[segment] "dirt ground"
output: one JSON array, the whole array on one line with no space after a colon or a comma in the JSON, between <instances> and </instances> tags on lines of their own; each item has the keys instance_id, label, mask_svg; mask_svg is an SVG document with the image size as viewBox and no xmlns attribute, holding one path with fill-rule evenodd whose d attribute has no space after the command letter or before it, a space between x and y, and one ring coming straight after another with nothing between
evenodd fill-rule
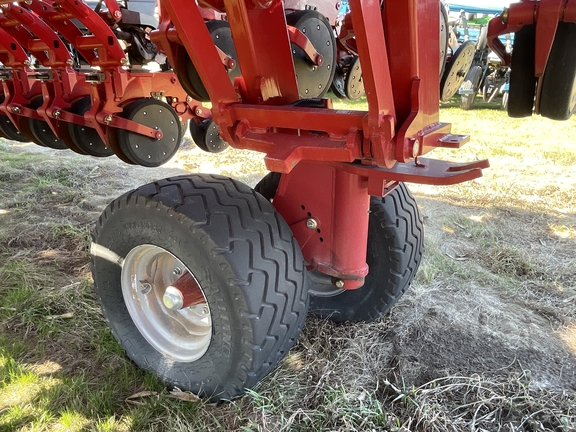
<instances>
[{"instance_id":1,"label":"dirt ground","mask_svg":"<svg viewBox=\"0 0 576 432\"><path fill-rule=\"evenodd\" d=\"M485 178L463 185L444 188L419 185L409 186L419 203L426 230L425 259L414 283L389 316L373 324L339 325L311 318L298 344L282 367L256 389L263 392L286 374L297 373L308 390L300 401L291 401L294 422L321 403L310 389L343 387L360 399L364 390L394 405L408 395L416 406L411 412L406 403L393 409L414 413L426 404L430 412L410 415L412 425L404 423L405 429L435 430L430 424L442 418L456 430L496 430L509 419L515 419L517 430L575 430L576 398L576 234L575 171L573 165L550 165L540 183L519 168L510 168L504 155L495 159ZM32 145L8 145L11 150L39 156L20 172L2 173L1 208L5 208L21 193L19 181L32 169L37 177L64 164L77 167L77 181L83 195L67 202L53 185L42 198L35 197L25 221L7 214L0 216L6 242L3 246L37 248L37 256L49 259L51 249L71 272L70 280L81 274L88 275L88 258L84 251L67 251L66 243L54 244L27 234L37 232L38 227L66 219L75 226L90 225L111 199L145 182L187 172L224 173L254 185L265 172L260 156L234 151L210 157L189 144L165 167L154 169L130 167L116 159L90 159L67 152L59 153ZM525 395L504 408L497 401L512 395ZM535 406L514 410L528 400ZM272 415L267 421L271 431L275 421ZM528 427L537 418L539 427ZM230 429L238 426L230 419Z\"/></svg>"}]
</instances>

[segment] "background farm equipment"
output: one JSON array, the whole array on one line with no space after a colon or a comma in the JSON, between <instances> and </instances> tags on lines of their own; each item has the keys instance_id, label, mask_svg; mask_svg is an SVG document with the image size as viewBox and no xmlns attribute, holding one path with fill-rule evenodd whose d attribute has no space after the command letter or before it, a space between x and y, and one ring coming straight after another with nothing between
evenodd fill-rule
<instances>
[{"instance_id":1,"label":"background farm equipment","mask_svg":"<svg viewBox=\"0 0 576 432\"><path fill-rule=\"evenodd\" d=\"M474 43L475 49L473 61L464 81L458 91L461 98L460 108L468 110L472 108L477 95L481 92L484 102L493 102L495 98L501 96L502 108L507 109L510 68L502 65L499 57L489 49L487 41L487 15L493 16L498 14L502 11L497 7L462 5L457 5L460 12L454 24L460 43ZM506 45L507 52L511 52L512 45L510 35L506 34L502 38ZM474 19L479 13L482 19Z\"/></svg>"},{"instance_id":2,"label":"background farm equipment","mask_svg":"<svg viewBox=\"0 0 576 432\"><path fill-rule=\"evenodd\" d=\"M3 3L0 20L3 99L1 129L6 136L98 156L114 154L127 163L157 167L177 152L186 120L196 141L203 150L219 151L228 146L262 152L269 172L254 189L228 177L198 174L160 180L131 191L110 203L95 226L91 251L95 290L113 334L131 359L173 385L216 400L234 398L269 373L295 343L308 311L335 321L372 321L387 313L409 286L421 261L423 234L419 210L405 183L452 184L478 178L488 162L452 163L423 157L437 147L458 148L470 137L451 133L451 125L440 122L438 100L459 87L477 50L471 41L455 50L438 86L444 61L442 11L437 0L383 1L352 0L338 35L333 32L340 4L333 2L282 2L274 0L203 0L199 4L176 0L161 0L158 25L138 19L131 9L109 0L92 8L75 0L30 1L23 4ZM515 108L531 111L537 86L512 87L542 79L545 87L540 90L535 104L545 115L572 114L573 100L561 101L559 112L549 104L569 84L573 95L576 64L549 69L540 77L541 58L537 55L536 69L511 76L511 99L523 98ZM566 3L562 13L547 14L542 27L533 19L518 45L522 63L528 63L530 27L551 37L536 45L536 53L548 46L553 61L565 50L573 54L574 6ZM369 111L333 110L331 100L323 97L349 52L358 56L347 63L346 93L354 96L362 83ZM506 65L509 59L496 43L498 34L524 29L515 15L548 7L552 0L525 2L489 27L487 38ZM153 60L165 60L162 70L152 72L143 67Z\"/></svg>"}]
</instances>

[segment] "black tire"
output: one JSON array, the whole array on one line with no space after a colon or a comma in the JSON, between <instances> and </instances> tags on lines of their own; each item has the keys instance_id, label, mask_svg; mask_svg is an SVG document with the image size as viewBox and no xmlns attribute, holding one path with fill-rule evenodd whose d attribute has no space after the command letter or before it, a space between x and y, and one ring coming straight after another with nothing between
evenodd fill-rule
<instances>
[{"instance_id":1,"label":"black tire","mask_svg":"<svg viewBox=\"0 0 576 432\"><path fill-rule=\"evenodd\" d=\"M397 188L384 198L376 197L371 198L368 236L367 263L370 269L363 286L356 290L343 290L333 296L315 296L314 293L322 292L323 288L317 289L316 281L309 283L310 297L310 310L312 314L338 322L371 322L385 315L407 290L417 271L421 262L423 245L423 224L415 201L405 184L400 183Z\"/></svg>"},{"instance_id":2,"label":"black tire","mask_svg":"<svg viewBox=\"0 0 576 432\"><path fill-rule=\"evenodd\" d=\"M508 108L508 114L510 117L517 118L527 117L532 115L534 105L535 89L537 80L534 74L535 66L535 24L523 26L519 31L515 33L510 68L510 78Z\"/></svg>"},{"instance_id":3,"label":"black tire","mask_svg":"<svg viewBox=\"0 0 576 432\"><path fill-rule=\"evenodd\" d=\"M253 386L276 366L294 344L304 324L308 306L306 275L301 252L287 224L268 201L244 184L222 176L192 175L167 179L145 185L118 198L107 207L97 223L93 233L93 242L107 252L93 257L92 266L96 294L114 336L136 364L154 373L165 382L216 401L231 399ZM204 354L195 361L183 362L168 358L155 349L141 334L128 311L121 287L121 269L115 256L126 257L139 245L157 245L177 257L196 278L211 312L212 326L210 344Z\"/></svg>"},{"instance_id":4,"label":"black tire","mask_svg":"<svg viewBox=\"0 0 576 432\"><path fill-rule=\"evenodd\" d=\"M461 96L461 101L460 106L462 109L469 110L471 109L474 103L479 87L482 76L482 67L478 65L474 65L468 72L464 82L461 87L461 89L467 91L471 91L471 93L463 94Z\"/></svg>"},{"instance_id":5,"label":"black tire","mask_svg":"<svg viewBox=\"0 0 576 432\"><path fill-rule=\"evenodd\" d=\"M275 196L281 176L281 173L275 172L270 172L259 181L254 190L262 195L271 202Z\"/></svg>"},{"instance_id":6,"label":"black tire","mask_svg":"<svg viewBox=\"0 0 576 432\"><path fill-rule=\"evenodd\" d=\"M576 110L576 23L563 22L559 22L554 42L549 57L543 77L542 88L539 110L541 115L548 118L556 120L568 120Z\"/></svg>"}]
</instances>

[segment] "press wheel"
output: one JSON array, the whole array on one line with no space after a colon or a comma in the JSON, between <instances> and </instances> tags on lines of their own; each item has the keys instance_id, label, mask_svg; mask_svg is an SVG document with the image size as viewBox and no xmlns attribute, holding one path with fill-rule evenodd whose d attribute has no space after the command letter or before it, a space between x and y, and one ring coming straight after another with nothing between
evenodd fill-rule
<instances>
[{"instance_id":1,"label":"press wheel","mask_svg":"<svg viewBox=\"0 0 576 432\"><path fill-rule=\"evenodd\" d=\"M334 78L336 57L336 44L333 30L326 18L318 12L313 10L303 10L289 14L286 19L287 24L300 30L309 40L314 47L323 57L323 61L322 65L318 66L312 63L308 58L302 49L291 43L293 57L300 98L314 98L321 97L326 93Z\"/></svg>"},{"instance_id":2,"label":"press wheel","mask_svg":"<svg viewBox=\"0 0 576 432\"><path fill-rule=\"evenodd\" d=\"M456 93L462 84L472 64L476 49L475 43L471 41L466 41L456 50L447 66L442 78L440 88L440 99L445 102L451 99Z\"/></svg>"},{"instance_id":3,"label":"press wheel","mask_svg":"<svg viewBox=\"0 0 576 432\"><path fill-rule=\"evenodd\" d=\"M114 151L103 141L95 129L87 126L73 123L68 123L67 126L68 131L74 145L86 154L97 157L106 157L114 155ZM76 101L72 106L71 111L75 114L83 116L91 107L91 98L88 96Z\"/></svg>"},{"instance_id":4,"label":"press wheel","mask_svg":"<svg viewBox=\"0 0 576 432\"><path fill-rule=\"evenodd\" d=\"M178 150L182 137L181 123L175 111L166 103L153 98L144 98L132 102L126 106L121 114L122 117L161 131L163 135L161 139L156 139L141 135L137 133L117 128L116 135L117 141L121 150L130 160L136 164L149 167L157 167L168 161Z\"/></svg>"}]
</instances>

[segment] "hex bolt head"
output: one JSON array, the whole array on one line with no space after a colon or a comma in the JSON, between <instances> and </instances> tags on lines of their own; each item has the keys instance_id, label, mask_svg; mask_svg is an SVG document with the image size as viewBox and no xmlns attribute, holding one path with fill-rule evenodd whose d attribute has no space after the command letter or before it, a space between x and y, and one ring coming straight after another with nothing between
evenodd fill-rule
<instances>
[{"instance_id":1,"label":"hex bolt head","mask_svg":"<svg viewBox=\"0 0 576 432\"><path fill-rule=\"evenodd\" d=\"M306 223L307 228L312 229L316 229L318 225L317 221L315 219L311 218L307 220Z\"/></svg>"},{"instance_id":2,"label":"hex bolt head","mask_svg":"<svg viewBox=\"0 0 576 432\"><path fill-rule=\"evenodd\" d=\"M179 276L182 275L182 269L179 267L175 267L173 271L173 273L175 276Z\"/></svg>"},{"instance_id":3,"label":"hex bolt head","mask_svg":"<svg viewBox=\"0 0 576 432\"><path fill-rule=\"evenodd\" d=\"M339 288L343 288L344 286L344 281L342 280L338 280L335 282L335 286Z\"/></svg>"},{"instance_id":4,"label":"hex bolt head","mask_svg":"<svg viewBox=\"0 0 576 432\"><path fill-rule=\"evenodd\" d=\"M209 310L208 306L204 306L203 309L203 313L204 315L208 315L209 314Z\"/></svg>"},{"instance_id":5,"label":"hex bolt head","mask_svg":"<svg viewBox=\"0 0 576 432\"><path fill-rule=\"evenodd\" d=\"M13 113L20 113L21 111L22 110L18 107L13 107L12 110Z\"/></svg>"}]
</instances>

